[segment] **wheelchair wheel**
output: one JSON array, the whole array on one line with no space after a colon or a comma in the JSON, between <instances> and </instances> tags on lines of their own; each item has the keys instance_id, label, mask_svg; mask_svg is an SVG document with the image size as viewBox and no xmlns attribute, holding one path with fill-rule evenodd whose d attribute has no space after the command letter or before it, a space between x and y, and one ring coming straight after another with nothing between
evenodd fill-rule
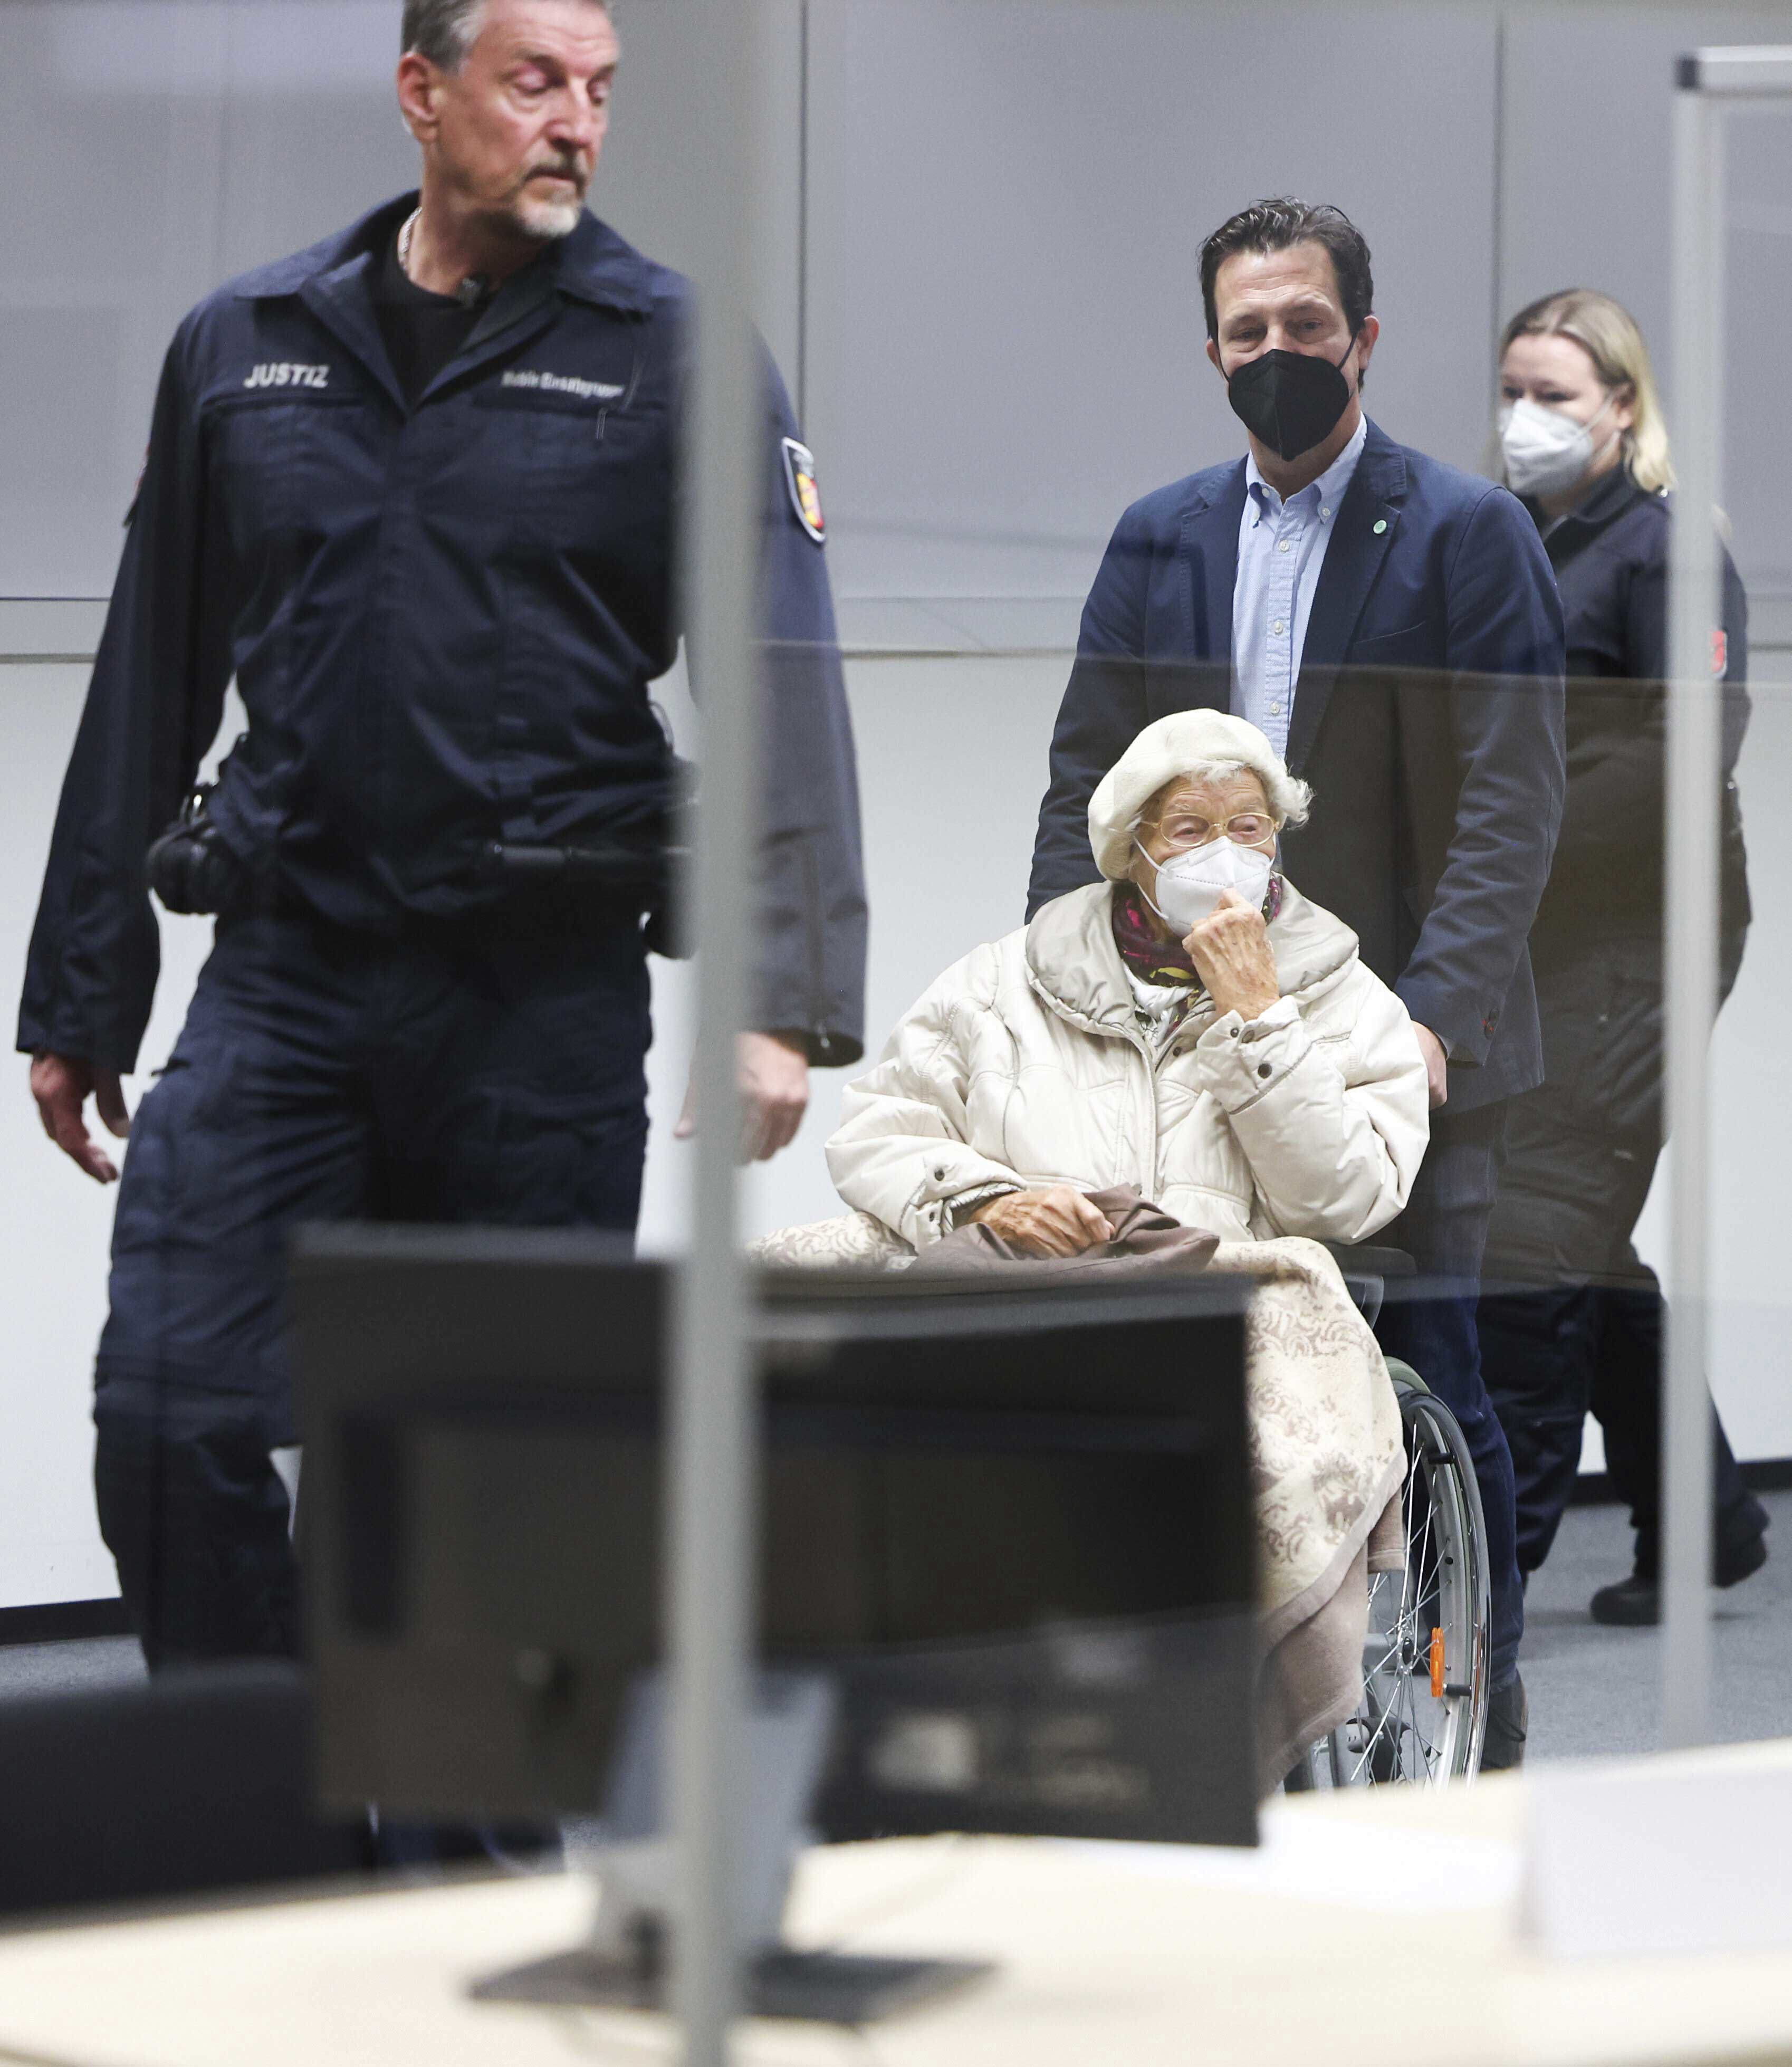
<instances>
[{"instance_id":1,"label":"wheelchair wheel","mask_svg":"<svg viewBox=\"0 0 1792 2067\"><path fill-rule=\"evenodd\" d=\"M1490 1609L1485 1528L1478 1489L1462 1432L1453 1416L1408 1368L1390 1360L1389 1369L1400 1405L1409 1467L1403 1496L1405 1570L1371 1574L1363 1695L1355 1713L1313 1747L1287 1779L1290 1789L1406 1783L1436 1785L1472 1779L1480 1765L1488 1697Z\"/></svg>"}]
</instances>

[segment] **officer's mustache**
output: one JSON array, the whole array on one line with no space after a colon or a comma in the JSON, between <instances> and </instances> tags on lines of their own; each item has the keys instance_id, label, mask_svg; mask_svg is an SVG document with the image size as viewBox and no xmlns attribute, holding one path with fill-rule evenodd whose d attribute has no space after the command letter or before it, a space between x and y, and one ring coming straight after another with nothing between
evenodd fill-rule
<instances>
[{"instance_id":1,"label":"officer's mustache","mask_svg":"<svg viewBox=\"0 0 1792 2067\"><path fill-rule=\"evenodd\" d=\"M542 164L530 169L524 177L522 185L539 176L550 175L570 180L583 193L588 181L588 173L580 159L573 158Z\"/></svg>"}]
</instances>

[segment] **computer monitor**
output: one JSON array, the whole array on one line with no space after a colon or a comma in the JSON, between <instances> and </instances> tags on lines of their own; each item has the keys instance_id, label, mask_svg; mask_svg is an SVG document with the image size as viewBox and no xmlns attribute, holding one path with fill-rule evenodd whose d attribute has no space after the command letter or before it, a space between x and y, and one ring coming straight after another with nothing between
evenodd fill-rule
<instances>
[{"instance_id":1,"label":"computer monitor","mask_svg":"<svg viewBox=\"0 0 1792 2067\"><path fill-rule=\"evenodd\" d=\"M824 1839L947 1830L1245 1843L1255 1841L1254 1537L1243 1395L1243 1289L1225 1278L1057 1285L1018 1265L1010 1282L782 1273L762 1281L754 1323L762 1397L758 1589L760 1655L772 1667L827 1674L832 1740L809 1815ZM591 1235L339 1227L300 1237L292 1277L306 1454L303 1532L323 1798L412 1815L591 1813L612 1801L623 1716L662 1655L662 1401L672 1274Z\"/></svg>"}]
</instances>

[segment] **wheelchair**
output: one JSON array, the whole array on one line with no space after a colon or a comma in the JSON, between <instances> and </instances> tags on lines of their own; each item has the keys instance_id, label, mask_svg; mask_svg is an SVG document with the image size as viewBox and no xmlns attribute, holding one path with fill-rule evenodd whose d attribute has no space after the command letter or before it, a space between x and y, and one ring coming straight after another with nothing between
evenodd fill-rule
<instances>
[{"instance_id":1,"label":"wheelchair","mask_svg":"<svg viewBox=\"0 0 1792 2067\"><path fill-rule=\"evenodd\" d=\"M1404 1570L1371 1574L1362 1695L1352 1715L1308 1748L1283 1783L1288 1792L1401 1783L1435 1785L1473 1780L1481 1757L1489 1686L1490 1596L1482 1505L1466 1443L1456 1419L1411 1368L1391 1358L1387 1362L1400 1409L1408 1466L1401 1496ZM1328 1245L1370 1325L1379 1317L1387 1278L1413 1275L1412 1260L1395 1249Z\"/></svg>"},{"instance_id":2,"label":"wheelchair","mask_svg":"<svg viewBox=\"0 0 1792 2067\"><path fill-rule=\"evenodd\" d=\"M1435 1785L1472 1779L1480 1768L1490 1679L1490 1597L1482 1505L1465 1440L1454 1417L1407 1366L1387 1360L1400 1411L1408 1468L1401 1496L1405 1561L1402 1571L1371 1574L1361 1697L1349 1718L1307 1750L1282 1783L1289 1791L1400 1782ZM781 1262L889 1269L906 1248L859 1214L784 1232L798 1244ZM1357 1305L1372 1327L1379 1316L1388 1279L1414 1276L1412 1260L1396 1249L1327 1243Z\"/></svg>"}]
</instances>

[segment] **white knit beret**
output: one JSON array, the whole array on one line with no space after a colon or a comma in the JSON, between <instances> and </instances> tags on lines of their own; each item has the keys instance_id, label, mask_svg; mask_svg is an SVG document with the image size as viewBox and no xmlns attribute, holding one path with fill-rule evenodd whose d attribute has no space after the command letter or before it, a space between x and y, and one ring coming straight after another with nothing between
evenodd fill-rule
<instances>
[{"instance_id":1,"label":"white knit beret","mask_svg":"<svg viewBox=\"0 0 1792 2067\"><path fill-rule=\"evenodd\" d=\"M1264 734L1248 721L1214 710L1204 709L1172 713L1144 728L1095 790L1088 807L1088 831L1095 859L1102 875L1111 881L1124 879L1130 866L1135 827L1144 807L1166 783L1207 763L1238 765L1258 774L1273 811L1278 818L1298 823L1310 795L1307 786L1293 778Z\"/></svg>"}]
</instances>

